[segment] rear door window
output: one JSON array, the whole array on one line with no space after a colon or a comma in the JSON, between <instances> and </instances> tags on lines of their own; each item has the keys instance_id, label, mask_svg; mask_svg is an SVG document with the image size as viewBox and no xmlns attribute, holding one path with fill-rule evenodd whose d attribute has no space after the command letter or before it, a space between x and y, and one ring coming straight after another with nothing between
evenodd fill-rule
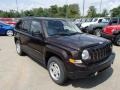
<instances>
[{"instance_id":1,"label":"rear door window","mask_svg":"<svg viewBox=\"0 0 120 90\"><path fill-rule=\"evenodd\" d=\"M22 29L24 32L29 32L30 28L31 21L29 20L25 20L24 22L23 20Z\"/></svg>"},{"instance_id":2,"label":"rear door window","mask_svg":"<svg viewBox=\"0 0 120 90\"><path fill-rule=\"evenodd\" d=\"M31 24L30 32L34 33L33 34L33 35L37 35L43 32L40 30L42 30L41 25L41 23L37 21L32 21Z\"/></svg>"},{"instance_id":3,"label":"rear door window","mask_svg":"<svg viewBox=\"0 0 120 90\"><path fill-rule=\"evenodd\" d=\"M21 19L16 25L15 29L20 30L22 29L22 25L23 23Z\"/></svg>"}]
</instances>

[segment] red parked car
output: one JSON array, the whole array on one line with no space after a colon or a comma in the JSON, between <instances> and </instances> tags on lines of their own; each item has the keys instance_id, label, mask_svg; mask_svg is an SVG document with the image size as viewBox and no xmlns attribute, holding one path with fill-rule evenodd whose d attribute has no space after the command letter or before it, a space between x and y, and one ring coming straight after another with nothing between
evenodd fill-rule
<instances>
[{"instance_id":1,"label":"red parked car","mask_svg":"<svg viewBox=\"0 0 120 90\"><path fill-rule=\"evenodd\" d=\"M1 21L12 26L15 26L16 24L16 22L14 18L0 18L0 22Z\"/></svg>"},{"instance_id":2,"label":"red parked car","mask_svg":"<svg viewBox=\"0 0 120 90\"><path fill-rule=\"evenodd\" d=\"M120 18L112 18L109 24L104 28L102 32L102 36L113 41L115 44L120 46Z\"/></svg>"}]
</instances>

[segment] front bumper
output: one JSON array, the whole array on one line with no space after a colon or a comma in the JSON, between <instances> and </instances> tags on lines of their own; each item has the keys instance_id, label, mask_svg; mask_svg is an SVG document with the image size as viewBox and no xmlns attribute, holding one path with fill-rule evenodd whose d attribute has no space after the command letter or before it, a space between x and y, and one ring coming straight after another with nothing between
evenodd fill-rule
<instances>
[{"instance_id":1,"label":"front bumper","mask_svg":"<svg viewBox=\"0 0 120 90\"><path fill-rule=\"evenodd\" d=\"M115 39L115 35L112 35L106 34L102 32L102 37L103 37L110 40L114 41Z\"/></svg>"},{"instance_id":2,"label":"front bumper","mask_svg":"<svg viewBox=\"0 0 120 90\"><path fill-rule=\"evenodd\" d=\"M111 56L109 56L109 58L99 63L94 64L87 66L82 67L84 66L76 66L77 70L72 71L74 72L69 72L68 75L69 78L74 79L80 78L84 78L88 77L96 72L99 72L104 70L110 67L111 65L111 63L112 65L115 57L115 54L111 54ZM79 69L79 70L78 71L78 69Z\"/></svg>"},{"instance_id":3,"label":"front bumper","mask_svg":"<svg viewBox=\"0 0 120 90\"><path fill-rule=\"evenodd\" d=\"M80 27L80 31L81 30L84 32L86 32L87 27Z\"/></svg>"}]
</instances>

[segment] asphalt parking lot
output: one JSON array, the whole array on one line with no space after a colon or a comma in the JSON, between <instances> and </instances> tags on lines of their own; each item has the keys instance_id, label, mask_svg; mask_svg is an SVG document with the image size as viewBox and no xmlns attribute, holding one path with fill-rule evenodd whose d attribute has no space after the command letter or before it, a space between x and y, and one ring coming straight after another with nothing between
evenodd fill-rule
<instances>
[{"instance_id":1,"label":"asphalt parking lot","mask_svg":"<svg viewBox=\"0 0 120 90\"><path fill-rule=\"evenodd\" d=\"M16 53L14 41L13 37L11 37L1 36L0 39L0 90L82 90L86 89L93 90L120 90L120 60L120 47L114 46L114 52L116 53L116 57L114 63L111 68L103 72L99 75L95 77L91 78L75 80L70 80L63 86L56 85L50 78L46 69L45 69L37 63L27 56L23 56L23 57L20 56Z\"/></svg>"}]
</instances>

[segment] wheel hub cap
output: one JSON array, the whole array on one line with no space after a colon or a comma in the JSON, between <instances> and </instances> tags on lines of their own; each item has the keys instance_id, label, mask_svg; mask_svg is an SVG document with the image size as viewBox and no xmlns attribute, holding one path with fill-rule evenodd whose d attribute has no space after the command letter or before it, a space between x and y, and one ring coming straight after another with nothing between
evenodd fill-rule
<instances>
[{"instance_id":1,"label":"wheel hub cap","mask_svg":"<svg viewBox=\"0 0 120 90\"><path fill-rule=\"evenodd\" d=\"M18 42L16 45L16 49L19 54L20 52L20 46Z\"/></svg>"},{"instance_id":2,"label":"wheel hub cap","mask_svg":"<svg viewBox=\"0 0 120 90\"><path fill-rule=\"evenodd\" d=\"M99 30L96 34L97 36L101 36L101 34Z\"/></svg>"},{"instance_id":3,"label":"wheel hub cap","mask_svg":"<svg viewBox=\"0 0 120 90\"><path fill-rule=\"evenodd\" d=\"M117 42L118 45L120 45L120 37Z\"/></svg>"},{"instance_id":4,"label":"wheel hub cap","mask_svg":"<svg viewBox=\"0 0 120 90\"><path fill-rule=\"evenodd\" d=\"M8 29L7 34L8 36L12 36L13 35L13 31L9 30Z\"/></svg>"},{"instance_id":5,"label":"wheel hub cap","mask_svg":"<svg viewBox=\"0 0 120 90\"><path fill-rule=\"evenodd\" d=\"M60 77L60 69L58 65L54 62L53 61L50 65L50 69L49 67L50 73L51 75L54 80L58 80Z\"/></svg>"}]
</instances>

